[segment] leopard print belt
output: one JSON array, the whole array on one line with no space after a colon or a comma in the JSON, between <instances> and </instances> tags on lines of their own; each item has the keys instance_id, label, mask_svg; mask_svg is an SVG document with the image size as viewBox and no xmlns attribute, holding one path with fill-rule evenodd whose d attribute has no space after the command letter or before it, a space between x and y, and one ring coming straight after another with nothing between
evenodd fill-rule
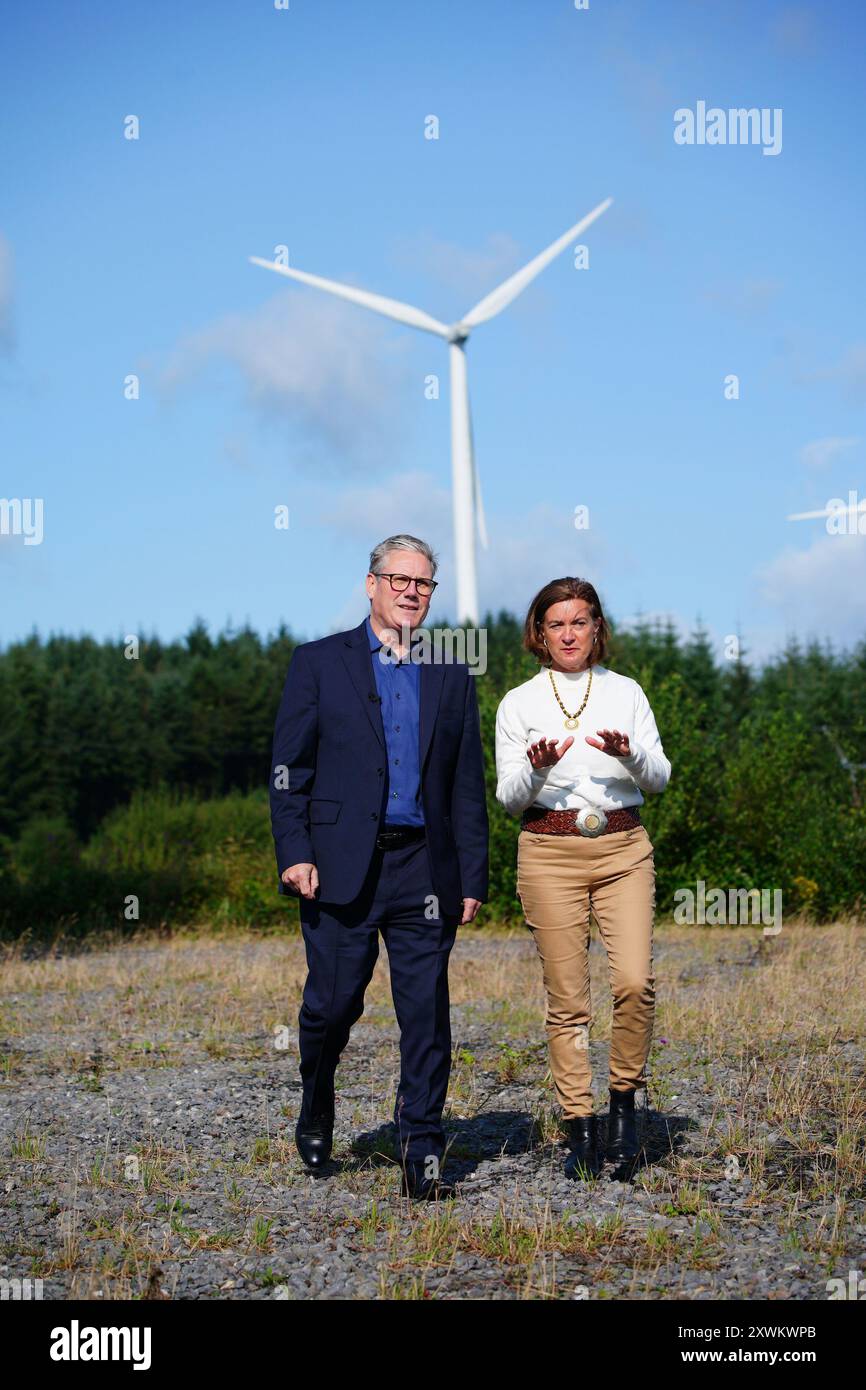
<instances>
[{"instance_id":1,"label":"leopard print belt","mask_svg":"<svg viewBox=\"0 0 866 1390\"><path fill-rule=\"evenodd\" d=\"M554 810L535 804L522 813L521 828L537 833L558 834L583 834L577 824L578 810ZM605 834L630 829L643 824L637 807L625 807L606 811L607 825L600 833Z\"/></svg>"}]
</instances>

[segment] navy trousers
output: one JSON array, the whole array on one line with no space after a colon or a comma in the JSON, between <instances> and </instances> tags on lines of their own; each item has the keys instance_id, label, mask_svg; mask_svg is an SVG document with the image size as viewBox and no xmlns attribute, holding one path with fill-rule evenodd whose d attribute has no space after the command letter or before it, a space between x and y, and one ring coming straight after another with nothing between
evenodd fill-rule
<instances>
[{"instance_id":1,"label":"navy trousers","mask_svg":"<svg viewBox=\"0 0 866 1390\"><path fill-rule=\"evenodd\" d=\"M458 916L440 913L432 885L426 841L422 838L400 849L376 850L360 896L348 906L300 899L300 910L308 967L299 1019L300 1070L303 1083L302 1116L306 1119L334 1105L334 1072L353 1025L363 1012L364 996L378 957L380 932L387 948L392 995L400 1031L400 1077L393 1115L404 1160L423 1164L444 1154L444 1134L441 1123L451 1065L451 1039L447 969L458 926Z\"/></svg>"}]
</instances>

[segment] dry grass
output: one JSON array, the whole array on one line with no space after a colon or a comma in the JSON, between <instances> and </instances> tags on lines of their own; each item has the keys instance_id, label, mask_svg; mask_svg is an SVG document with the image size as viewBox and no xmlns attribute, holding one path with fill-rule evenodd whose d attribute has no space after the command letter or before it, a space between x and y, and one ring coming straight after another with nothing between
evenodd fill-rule
<instances>
[{"instance_id":1,"label":"dry grass","mask_svg":"<svg viewBox=\"0 0 866 1390\"><path fill-rule=\"evenodd\" d=\"M155 944L144 937L86 953L25 959L15 946L5 946L0 961L1 1025L7 1040L27 1036L34 1027L34 1007L62 1033L122 1038L139 1051L135 1065L164 1039L191 1028L217 1056L220 1047L295 1019L306 970L300 937L222 937L179 934ZM821 926L792 923L777 938L765 939L746 928L656 926L657 1012L655 1034L698 1043L710 1053L772 1046L774 1037L808 1044L859 1035L863 1026L863 991L852 987L863 975L866 934L856 923ZM472 955L472 943L481 935L464 928L451 962L451 1003L469 1005L500 1021L526 1020L535 1025L544 1017L540 972L533 951ZM595 949L591 955L594 1007L593 1038L609 1037L611 1008L604 952ZM390 996L384 950L367 995L367 1016L390 1017ZM740 966L757 953L761 970L743 968L737 979L723 978L723 968ZM529 940L526 931L496 934L498 941ZM669 953L666 965L659 966L658 943Z\"/></svg>"},{"instance_id":2,"label":"dry grass","mask_svg":"<svg viewBox=\"0 0 866 1390\"><path fill-rule=\"evenodd\" d=\"M433 1211L395 1203L398 1175L393 1167L350 1166L340 1175L338 1191L364 1197L366 1212L329 1216L361 1250L376 1252L382 1298L427 1298L447 1289L457 1255L468 1252L494 1268L513 1297L605 1297L609 1275L633 1297L652 1296L662 1270L717 1270L726 1239L726 1219L705 1193L731 1162L752 1180L752 1219L760 1225L769 1200L789 1253L827 1270L845 1250L853 1206L865 1190L863 1050L866 935L857 922L824 926L788 923L778 937L764 939L755 930L659 924L656 929L657 1014L651 1067L653 1107L675 1117L684 1073L703 1087L712 1111L697 1153L670 1153L635 1179L658 1213L685 1222L683 1230L629 1225L624 1210L602 1222L552 1214L545 1202L512 1194L491 1217L449 1205ZM258 1061L274 1046L292 1050L306 963L299 937L178 935L165 941L133 940L84 953L28 959L13 946L0 958L0 1033L4 1041L0 1087L12 1091L27 1078L73 1071L81 1085L99 1091L106 1075L130 1069L192 1067L203 1060ZM51 1253L26 1239L2 1254L28 1260L34 1275L73 1270L75 1296L159 1297L182 1253L206 1249L269 1256L281 1189L303 1179L288 1138L265 1127L244 1158L205 1173L206 1159L156 1143L140 1150L137 1179L126 1183L107 1160L62 1178L65 1189L123 1192L123 1214L111 1221L57 1204L61 1230ZM489 1026L489 1042L474 1051L457 1046L451 1084L451 1110L470 1119L485 1106L492 1084L523 1083L536 1089L537 1134L552 1147L557 1130L543 1054L543 996L538 965L528 932L478 933L463 929L451 962L451 998L460 1015ZM365 1023L389 1030L370 1056L370 1103L358 1103L358 1119L388 1118L395 1067L394 1029L384 950L366 1000ZM2 1169L24 1183L51 1182L50 1144L25 1121L8 1143ZM215 1230L200 1230L183 1205L203 1176L222 1186L224 1222ZM605 953L593 946L594 1041L609 1037L611 1011ZM166 1231L158 1238L141 1213L140 1194L159 1194ZM824 1200L827 1217L804 1232L798 1208L806 1200Z\"/></svg>"}]
</instances>

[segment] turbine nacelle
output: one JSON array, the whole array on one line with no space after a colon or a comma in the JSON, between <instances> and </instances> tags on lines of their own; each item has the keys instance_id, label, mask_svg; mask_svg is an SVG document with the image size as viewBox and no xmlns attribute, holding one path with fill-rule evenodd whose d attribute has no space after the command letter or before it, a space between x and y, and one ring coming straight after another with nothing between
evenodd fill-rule
<instances>
[{"instance_id":1,"label":"turbine nacelle","mask_svg":"<svg viewBox=\"0 0 866 1390\"><path fill-rule=\"evenodd\" d=\"M460 345L467 340L471 332L471 328L461 321L449 326L446 337L448 342Z\"/></svg>"}]
</instances>

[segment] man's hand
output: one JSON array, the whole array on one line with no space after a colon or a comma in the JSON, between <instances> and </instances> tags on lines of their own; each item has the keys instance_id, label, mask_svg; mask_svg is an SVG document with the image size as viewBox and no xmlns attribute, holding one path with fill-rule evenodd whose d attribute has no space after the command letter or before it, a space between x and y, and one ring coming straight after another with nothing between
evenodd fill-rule
<instances>
[{"instance_id":1,"label":"man's hand","mask_svg":"<svg viewBox=\"0 0 866 1390\"><path fill-rule=\"evenodd\" d=\"M476 900L472 898L463 898L463 913L460 925L465 925L473 920L482 904L480 900Z\"/></svg>"},{"instance_id":2,"label":"man's hand","mask_svg":"<svg viewBox=\"0 0 866 1390\"><path fill-rule=\"evenodd\" d=\"M630 747L628 735L615 730L602 729L597 731L600 738L605 741L601 742L586 735L586 742L612 756L625 757L630 755Z\"/></svg>"},{"instance_id":3,"label":"man's hand","mask_svg":"<svg viewBox=\"0 0 866 1390\"><path fill-rule=\"evenodd\" d=\"M309 863L299 863L284 870L281 876L282 882L291 887L300 895L310 899L314 898L319 886L319 878L316 865Z\"/></svg>"},{"instance_id":4,"label":"man's hand","mask_svg":"<svg viewBox=\"0 0 866 1390\"><path fill-rule=\"evenodd\" d=\"M531 745L527 751L527 755L533 767L537 769L553 765L559 761L574 741L574 737L570 735L563 743L562 747L557 750L556 746L559 740L543 738Z\"/></svg>"}]
</instances>

